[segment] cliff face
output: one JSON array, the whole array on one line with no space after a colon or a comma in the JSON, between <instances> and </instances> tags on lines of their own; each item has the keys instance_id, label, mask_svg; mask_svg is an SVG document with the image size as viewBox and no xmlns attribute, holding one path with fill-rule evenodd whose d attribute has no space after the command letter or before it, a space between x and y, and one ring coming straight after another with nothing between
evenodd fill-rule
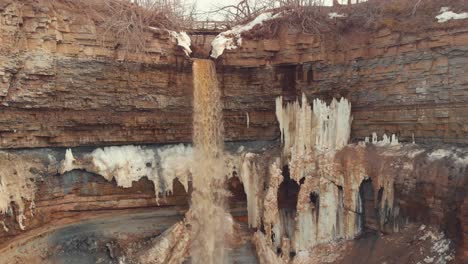
<instances>
[{"instance_id":1,"label":"cliff face","mask_svg":"<svg viewBox=\"0 0 468 264\"><path fill-rule=\"evenodd\" d=\"M65 9L51 9L42 4L20 3L5 0L1 2L0 51L0 104L1 112L0 147L5 148L143 143L187 142L191 140L192 79L189 60L165 31L148 32L152 37L146 52L141 54L129 53L100 38L100 33L92 21L84 15ZM302 92L312 98L319 97L330 101L332 97L346 96L353 105L352 138L362 138L374 132L399 134L404 140L411 140L414 133L417 142L434 142L467 143L468 133L466 112L468 99L466 74L468 34L465 21L428 32L400 33L385 29L371 33L350 33L343 35L338 43L333 37L319 37L283 30L278 38L262 40L244 40L241 49L226 52L217 63L223 97L227 140L252 140L276 138L279 134L273 111L275 98L280 95L293 99ZM192 36L195 44L207 47L210 37Z\"/></svg>"},{"instance_id":2,"label":"cliff face","mask_svg":"<svg viewBox=\"0 0 468 264\"><path fill-rule=\"evenodd\" d=\"M380 133L396 133L406 140L410 140L413 134L418 141L435 142L466 143L467 135L466 116L468 97L468 83L464 73L468 70L467 57L468 32L465 19L464 24L428 32L410 33L399 33L385 29L371 33L360 33L350 32L344 35L338 40L326 36L321 38L290 32L281 33L280 38L255 41L244 40L241 49L234 51L228 51L222 60L224 65L261 67L266 72L270 72L269 79L265 81L263 87L271 84L279 87L273 91L294 95L302 92L312 98L338 98L343 96L349 99L353 105L354 120L352 130L352 137L363 138L374 131Z\"/></svg>"},{"instance_id":3,"label":"cliff face","mask_svg":"<svg viewBox=\"0 0 468 264\"><path fill-rule=\"evenodd\" d=\"M167 32L162 30L155 33L147 32L154 36L144 54L125 53L99 38L97 30L92 21L82 14L65 10L51 10L40 4L29 4L21 5L17 1L1 5L0 73L2 80L0 84L0 98L1 118L0 147L5 148L143 143L191 142L192 79L190 62ZM251 85L242 88L243 72L234 72L225 75L235 85L226 84L225 96L235 96L249 88L253 91L231 101L227 99L226 113L227 135L229 139L248 139L271 138L275 135L273 112L266 113L266 104L259 104L254 94L274 100L267 90L255 91ZM246 130L246 112L250 112L251 129Z\"/></svg>"},{"instance_id":4,"label":"cliff face","mask_svg":"<svg viewBox=\"0 0 468 264\"><path fill-rule=\"evenodd\" d=\"M0 1L0 149L89 146L191 142L192 138L192 104L193 90L191 62L166 30L147 31L150 40L144 53L127 53L112 40L101 39L101 33L90 18L65 7L52 9L40 1ZM426 32L400 33L385 28L375 32L347 32L338 40L332 36L318 36L282 29L277 38L259 40L244 39L240 49L228 51L216 61L224 113L225 139L229 141L277 140L281 135L275 111L275 100L280 95L285 102L296 100L303 93L310 99L319 98L329 102L334 98L346 97L351 102L353 121L340 146L346 145L349 131L353 141L362 140L376 131L378 136L396 134L404 141L468 144L468 19ZM392 232L404 227L407 222L431 224L440 228L457 244L460 259L468 258L468 219L466 149L457 148L409 145L402 146L350 145L331 155L307 153L315 141L311 139L303 150L294 149L295 160L277 148L277 141L265 144L273 149L238 152L231 157L229 172L237 176L229 179L229 186L234 195L230 202L237 220L268 233L266 237L257 236L258 247L264 247L267 255L277 250L304 250L321 243L355 236L365 229ZM187 161L163 159L160 152L151 152L155 158L150 164L142 157L138 168L155 174L124 179L111 176L124 167L123 176L130 174L137 167L127 168L133 161L102 171L90 157L78 152L76 161L71 152L55 149L0 151L0 187L4 184L13 191L3 192L5 204L0 204L0 253L5 253L10 245L17 246L58 226L79 222L86 218L107 217L115 213L130 215L146 211L181 216L188 204L190 171L174 169ZM199 35L191 37L198 50L208 50L211 37ZM168 191L172 194L157 200L157 194ZM283 118L282 128L292 119ZM291 134L301 130L291 125ZM22 196L13 190L27 190ZM160 235L158 228L151 235Z\"/></svg>"},{"instance_id":5,"label":"cliff face","mask_svg":"<svg viewBox=\"0 0 468 264\"><path fill-rule=\"evenodd\" d=\"M229 180L227 186L231 193L229 210L236 221L266 233L259 233L273 255L277 249L298 253L337 240L350 240L369 230L390 234L401 233L413 240L414 236L406 233L408 224L413 224L420 231L416 240L429 242L421 249L417 241L416 256L405 256L413 260L421 260L427 257L442 258L454 258L454 248L462 260L466 250L466 208L467 152L461 149L445 148L431 149L416 145L389 145L379 143L348 145L335 153L314 151L292 159L282 167L280 162L281 150L277 148L250 147L245 145L244 151L227 154ZM183 162L177 154L162 151L175 148L147 146L144 153L153 150L158 153L155 164L148 165L160 172L155 177L141 174L140 179L130 172L138 170L138 155L130 155L127 160L113 161L125 147L115 147L102 150L76 149L73 157L61 150L43 149L31 151L14 151L0 152L0 158L9 157L7 162L2 162L2 172L13 167L18 160L26 160L25 169L10 174L20 179L29 170L32 184L18 189L7 182L6 189L32 195L11 201L11 209L0 217L0 254L6 257L38 257L44 263L50 255L27 250L22 254L9 249L29 247L33 239L50 235L60 229L103 219L110 222L101 224L103 228L123 217L140 219L142 212L159 218L151 222L154 228L144 227L146 234L123 230L136 240L157 236L172 223L181 219L188 207L192 184L186 180L193 168L189 160ZM380 256L392 263L390 249L383 248L384 254L374 251L373 247L358 246L368 239L364 236L356 246L356 250L369 250L374 257ZM40 246L41 251L53 252L58 243L51 239ZM443 230L445 235L428 233L419 227L423 224ZM439 239L448 245L441 251L430 251ZM125 248L129 238L119 237L117 241ZM86 230L76 229L73 234L86 234ZM341 257L354 258L342 252ZM160 194L158 200L155 191ZM300 174L304 177L295 179ZM105 241L105 236L98 241Z\"/></svg>"}]
</instances>

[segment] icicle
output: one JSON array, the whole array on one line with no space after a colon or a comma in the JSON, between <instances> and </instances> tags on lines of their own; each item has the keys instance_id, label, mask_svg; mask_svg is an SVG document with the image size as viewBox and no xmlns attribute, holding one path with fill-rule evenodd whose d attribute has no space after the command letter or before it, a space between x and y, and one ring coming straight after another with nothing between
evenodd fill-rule
<instances>
[{"instance_id":1,"label":"icicle","mask_svg":"<svg viewBox=\"0 0 468 264\"><path fill-rule=\"evenodd\" d=\"M351 105L347 100L343 98L338 102L335 98L330 105L318 99L313 100L313 110L308 101L304 93L301 100L301 104L297 101L293 103L289 103L283 106L282 96L276 99L276 114L280 127L281 135L283 146L283 155L289 162L291 174L291 178L298 181L305 176L308 165L311 162L310 157L313 152L334 152L341 149L348 144L350 135L352 118L351 115Z\"/></svg>"},{"instance_id":2,"label":"icicle","mask_svg":"<svg viewBox=\"0 0 468 264\"><path fill-rule=\"evenodd\" d=\"M260 213L262 202L261 198L263 197L262 193L263 187L263 180L261 176L260 178L258 165L256 164L255 159L257 155L253 153L246 153L244 156L240 173L241 178L247 198L248 222L250 227L257 228L260 224Z\"/></svg>"},{"instance_id":3,"label":"icicle","mask_svg":"<svg viewBox=\"0 0 468 264\"><path fill-rule=\"evenodd\" d=\"M282 236L281 224L280 221L278 207L278 191L279 187L283 180L282 172L280 168L280 159L278 158L270 165L269 172L270 176L268 184L268 188L265 197L263 201L263 222L265 227L265 231L268 238L267 241L268 245L272 244L271 238L273 234L276 239L275 247L279 246L279 240Z\"/></svg>"},{"instance_id":4,"label":"icicle","mask_svg":"<svg viewBox=\"0 0 468 264\"><path fill-rule=\"evenodd\" d=\"M62 168L61 171L69 171L73 170L73 163L75 160L71 149L67 149L65 154L65 158L62 164ZM62 172L61 172L62 174L64 173Z\"/></svg>"},{"instance_id":5,"label":"icicle","mask_svg":"<svg viewBox=\"0 0 468 264\"><path fill-rule=\"evenodd\" d=\"M399 145L399 141L397 136L394 134L393 133L390 137L388 136L384 133L381 141L378 140L378 137L376 133L374 131L372 134L372 144L382 146L389 145L394 146Z\"/></svg>"},{"instance_id":6,"label":"icicle","mask_svg":"<svg viewBox=\"0 0 468 264\"><path fill-rule=\"evenodd\" d=\"M25 202L28 201L31 203L29 208L32 214L34 207L34 202L36 189L35 182L36 175L31 172L33 167L36 170L40 170L44 169L43 165L24 158L18 155L0 152L0 162L3 166L0 170L0 214L11 214L15 213L16 222L17 222L21 230L25 230L25 226L24 222L26 218L25 214L26 210L26 206ZM12 204L17 205L17 210L12 210Z\"/></svg>"},{"instance_id":7,"label":"icicle","mask_svg":"<svg viewBox=\"0 0 468 264\"><path fill-rule=\"evenodd\" d=\"M173 182L177 178L188 192L188 179L191 174L193 163L193 149L182 144L164 147L155 151L149 149L145 149L138 146L115 146L96 149L90 154L84 156L84 158L77 161L69 148L66 152L65 158L62 162L59 170L61 174L76 169L83 169L101 175L110 182L114 178L119 186L125 188L130 188L134 182L138 181L143 177L147 177L154 185L154 190L157 201L159 201L159 194L169 194L173 192ZM157 173L160 169L161 174Z\"/></svg>"},{"instance_id":8,"label":"icicle","mask_svg":"<svg viewBox=\"0 0 468 264\"><path fill-rule=\"evenodd\" d=\"M395 134L392 134L391 138L391 142L390 145L398 145L399 143L398 139Z\"/></svg>"},{"instance_id":9,"label":"icicle","mask_svg":"<svg viewBox=\"0 0 468 264\"><path fill-rule=\"evenodd\" d=\"M289 157L293 151L297 155L303 154L314 148L323 151L333 151L341 149L348 144L351 128L351 105L344 97L338 102L335 98L329 106L324 102L318 99L313 100L313 111L307 100L307 97L303 93L301 105L299 102L290 103L283 107L282 97L276 98L276 114L280 127L282 143L283 143L284 154Z\"/></svg>"}]
</instances>

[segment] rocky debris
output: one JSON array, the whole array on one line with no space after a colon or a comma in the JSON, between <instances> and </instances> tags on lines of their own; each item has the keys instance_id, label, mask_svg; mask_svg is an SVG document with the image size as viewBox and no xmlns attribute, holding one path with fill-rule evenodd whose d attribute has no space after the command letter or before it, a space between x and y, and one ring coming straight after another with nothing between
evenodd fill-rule
<instances>
[{"instance_id":1,"label":"rocky debris","mask_svg":"<svg viewBox=\"0 0 468 264\"><path fill-rule=\"evenodd\" d=\"M157 242L146 252L139 258L139 263L146 264L173 264L182 263L186 257L188 253L189 248L190 244L190 235L191 233L186 224L185 221L180 221L182 222L177 223L169 229L167 230L159 237Z\"/></svg>"}]
</instances>

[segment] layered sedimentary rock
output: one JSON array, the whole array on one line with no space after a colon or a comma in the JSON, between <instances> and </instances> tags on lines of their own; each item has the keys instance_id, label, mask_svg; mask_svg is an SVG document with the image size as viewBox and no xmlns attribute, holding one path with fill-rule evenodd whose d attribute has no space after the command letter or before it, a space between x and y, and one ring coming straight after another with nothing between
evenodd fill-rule
<instances>
[{"instance_id":1,"label":"layered sedimentary rock","mask_svg":"<svg viewBox=\"0 0 468 264\"><path fill-rule=\"evenodd\" d=\"M384 28L374 32L342 35L347 46L337 45L332 38L313 36L282 29L277 39L245 40L237 50L227 51L216 61L223 107L226 140L249 140L280 139L254 148L235 148L223 153L226 177L233 197L229 198L235 219L256 231L253 239L260 261L268 263L309 263L317 251L338 241L352 239L368 230L391 234L406 228L418 236L416 245L432 242L421 262L452 261L455 247L460 260L467 257L467 148L449 146L402 144L398 141L423 143L430 142L467 143L467 83L464 73L467 69L467 37L466 22L460 21L428 32L400 33ZM171 34L164 30L150 30L147 50L141 54L130 53L99 38L99 28L85 16L63 8L51 9L41 2L6 1L0 1L0 148L64 147L154 143L187 142L192 140L192 78L190 62ZM9 248L24 245L33 237L41 236L58 227L79 222L84 219L151 211L174 216L178 222L186 211L194 173L194 155L191 145L166 146L116 146L93 149L81 148L4 151L0 153L0 253L10 254ZM178 261L186 257L189 228L181 221L137 257L152 261ZM421 223L443 231L446 235L420 227ZM163 232L158 228L149 233L153 238Z\"/></svg>"},{"instance_id":2,"label":"layered sedimentary rock","mask_svg":"<svg viewBox=\"0 0 468 264\"><path fill-rule=\"evenodd\" d=\"M241 180L246 194L249 225L265 232L256 235L256 244L262 241L273 252L282 251L278 258L284 261L289 261L289 252L295 252L300 255L324 243L345 239L350 239L368 229L389 233L398 232L408 223L422 223L440 228L451 240L450 249L460 245L466 238L462 232L465 228L463 210L467 163L467 150L450 148L429 148L414 144L400 145L363 143L347 146L328 154L310 153L304 156L308 161L305 177L294 180L288 170L293 161L289 159L279 160L283 150L275 148L264 151L259 148L241 150L227 155L226 163ZM56 152L48 150L39 151L37 157L16 152L8 154L37 161L30 170L35 180L33 201L24 200L26 209L34 201L35 206L24 212L23 231L17 217L17 211L1 216L7 229L0 231L3 245L22 245L22 240L48 231L51 223L58 226L77 222L90 217L101 217L111 212L133 213L145 208L158 211L171 206L177 211L187 207L188 201L187 193L180 179L191 178L190 158L182 152L172 151L175 157L188 158L179 165L189 165L177 173L164 171L168 161L160 157L161 150L176 149L181 146L154 148L133 148L152 155L156 165L145 164L145 168L158 172L159 193L166 193L168 184L174 184L173 190L157 200L153 183L147 180L148 171L141 171L127 180L117 179L123 171L139 170L138 155L133 155L135 160L115 159L114 167L99 167L93 157L98 153L107 153L112 157L118 157L120 153L133 153L131 147L126 146L83 152L79 150ZM65 167L76 170L57 176L52 176ZM96 174L90 174L76 169L82 168ZM128 188L117 187L125 183ZM463 254L462 248L458 253Z\"/></svg>"},{"instance_id":3,"label":"layered sedimentary rock","mask_svg":"<svg viewBox=\"0 0 468 264\"><path fill-rule=\"evenodd\" d=\"M249 216L264 212L261 217L265 233L257 232L254 237L260 261L264 263L284 263L290 260L285 250L304 256L319 246L342 239L352 239L366 230L379 230L386 233L398 232L410 222L421 222L441 227L453 241L459 241L458 235L463 229L463 216L460 212L465 194L466 171L468 166L466 150L453 148L428 149L414 144L400 144L394 135L390 138L384 135L381 141L373 134L373 143L363 142L353 145L347 145L351 119L349 106L346 100L339 102L334 101L330 106L322 105L321 101L315 101L313 108L303 99L301 106L296 102L284 106L280 97L277 106L277 114L284 140L282 155L284 164L282 176L278 177L278 163L270 161L271 167L270 173L263 176L268 187L266 193L262 190L257 191L256 195L248 194L247 199L253 201L259 199L264 201L263 211L249 208ZM424 202L420 203L413 193L420 193L422 186L431 187L431 194L423 192ZM441 263L454 260L454 252L445 251L439 256ZM433 173L438 175L436 179L424 170L430 162ZM303 261L308 259L303 257L291 261ZM256 168L250 159L249 168ZM453 243L445 248L452 248L456 247ZM282 252L278 257L273 252ZM320 113L328 113L324 117ZM463 252L463 248L459 247L459 251Z\"/></svg>"},{"instance_id":4,"label":"layered sedimentary rock","mask_svg":"<svg viewBox=\"0 0 468 264\"><path fill-rule=\"evenodd\" d=\"M0 244L3 251L6 245L21 245L28 237L40 235L58 227L75 223L89 219L109 216L110 214L121 215L136 213L159 208L163 210L173 210L172 215L185 211L188 203L188 196L183 185L177 180L170 182L172 194L156 200L155 191L152 182L145 179L135 179L126 189L118 186L115 181L106 180L104 170L101 176L80 170L76 170L62 174L58 174L60 164L56 161L62 159L63 155L56 151L48 150L39 150L33 153L0 153L2 160L8 160L1 163L3 175L0 193L2 204L8 202L10 208L1 214L0 219L1 223ZM12 176L18 183L12 184L9 180ZM24 176L27 183L20 181ZM81 155L75 155L76 159L80 159ZM169 218L171 213L165 212Z\"/></svg>"},{"instance_id":5,"label":"layered sedimentary rock","mask_svg":"<svg viewBox=\"0 0 468 264\"><path fill-rule=\"evenodd\" d=\"M1 4L1 34L0 95L1 119L0 146L4 148L143 143L189 142L191 134L191 108L192 83L190 62L170 34L165 30L147 32L151 39L144 54L131 53L112 45L113 41L100 39L99 28L84 15L65 8L49 8L46 4L27 2L21 5L14 1L4 0ZM346 96L353 106L352 138L363 138L373 132L399 135L401 139L434 142L466 143L467 133L466 121L467 83L463 76L467 69L466 58L467 33L465 19L447 23L426 32L402 33L383 28L375 32L352 32L342 35L340 43L331 37L309 35L282 29L277 37L263 40L251 40L244 38L238 50L226 51L218 60L218 70L226 128L226 140L272 139L280 136L273 110L276 97L282 95L289 100L304 92L310 98L332 99ZM192 36L194 46L209 49L210 37Z\"/></svg>"},{"instance_id":6,"label":"layered sedimentary rock","mask_svg":"<svg viewBox=\"0 0 468 264\"><path fill-rule=\"evenodd\" d=\"M377 146L369 144L366 145L349 145L332 155L326 156L312 155L308 158L312 164L307 175L297 183L298 189L296 204L286 207L278 205L284 203L284 197L273 200L266 194L262 196L265 203L261 218L264 225L265 235L259 231L254 238L260 259L265 258L265 247L276 254L262 263L276 263L282 256L275 253L287 249L302 256L320 245L343 239L351 239L367 230L379 230L385 233L401 232L408 223L424 223L442 228L447 236L452 240L447 247L451 249L457 248L459 254L463 254L463 249L459 243L459 237L464 227L464 214L458 213L462 208L467 168L466 151L450 149L428 149L417 145ZM267 180L274 189L273 193L278 192L280 188L274 173L267 176ZM452 250L447 256L448 263L455 255ZM295 212L280 218L281 211ZM430 173L425 169L428 163L432 163ZM293 232L286 230L292 224ZM284 247L285 240L289 243L289 247Z\"/></svg>"},{"instance_id":7,"label":"layered sedimentary rock","mask_svg":"<svg viewBox=\"0 0 468 264\"><path fill-rule=\"evenodd\" d=\"M190 62L169 32L163 30L147 32L149 39L146 50L139 54L114 47L115 40L102 39L100 29L85 14L64 8L53 9L43 1L36 3L31 2L3 1L0 5L1 18L0 67L0 105L2 113L0 120L0 148L94 145L111 144L190 142L192 133L192 79ZM226 92L225 120L228 139L246 139L271 138L275 135L274 114L266 111L266 104L254 104L257 98L271 98L268 91L256 91L257 97L250 93L231 101L232 95ZM244 78L239 75L231 75L236 83ZM246 112L250 117L250 128L246 128Z\"/></svg>"}]
</instances>

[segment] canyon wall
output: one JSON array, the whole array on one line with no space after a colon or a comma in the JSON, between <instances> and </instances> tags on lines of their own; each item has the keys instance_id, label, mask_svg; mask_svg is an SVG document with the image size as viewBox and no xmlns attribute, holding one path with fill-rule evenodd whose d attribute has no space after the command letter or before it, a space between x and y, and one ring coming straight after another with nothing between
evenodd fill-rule
<instances>
[{"instance_id":1,"label":"canyon wall","mask_svg":"<svg viewBox=\"0 0 468 264\"><path fill-rule=\"evenodd\" d=\"M21 1L0 0L0 149L188 142L192 141L192 81L191 62L167 31L154 29L148 31L147 49L141 53L125 52L114 40L102 39L101 33L91 18L67 7L51 8L40 1ZM309 99L320 98L330 103L333 98L346 97L351 103L353 120L350 131L352 140L362 140L373 132L395 134L404 141L468 144L468 20L462 20L422 32L399 32L384 28L374 32L346 32L339 39L331 35L313 35L282 29L277 37L258 40L244 39L240 49L228 51L216 61L224 111L225 139L229 141L278 139L281 134L275 114L275 100L280 95L285 102L296 100L303 92ZM383 227L379 226L378 213L368 214L362 219L368 227L387 232L400 228L406 221L431 224L440 227L460 246L460 258L468 258L466 151L452 148L440 151L431 147L407 152L352 145L344 148L334 159L314 158L307 163L322 169L321 173L332 182L323 186L313 180L289 179L283 193L280 185L287 173L285 167L264 162L255 163L255 159L265 156L263 152L245 156L246 163L236 169L245 170L244 176L240 175L244 190L237 179L231 180L238 188L233 202L249 209L248 219L241 213L240 217L254 227L261 227L260 221L262 202L249 200L255 190L264 191L266 174L284 169L282 176L268 181L273 191L266 190L264 198L283 210L282 215L269 215L265 221L275 222L297 204L299 198L306 206L297 209L306 216L302 219L304 226L313 220L316 204L320 205L319 196L346 199L342 203L354 208L335 208L337 212L345 209L348 227L341 226L343 215L336 215L340 220L337 237L354 236L360 227L356 215L363 213L356 210L357 194L361 195L370 210L377 210L379 191L383 184L388 184L396 214L387 215ZM75 171L65 173L49 163L62 160L65 151L48 150L38 156L25 150L20 159L35 163L27 170L36 175L34 182L37 189L35 203L13 206L2 219L4 229L0 231L0 248L32 235L47 231L48 224L64 225L86 218L119 212L130 214L138 210L169 208L185 212L189 189L181 182L174 183L174 194L158 201L150 181L142 178L129 189L118 188L118 180L109 182L97 175L94 167L74 167ZM212 36L192 36L197 56L207 53ZM14 152L8 152L0 165L15 169ZM298 248L310 245L314 241L299 241ZM359 189L365 177L370 187ZM360 178L349 184L355 173ZM299 196L296 200L289 198L291 193ZM21 224L26 225L27 234L23 233ZM24 178L24 184L28 186L30 178ZM311 186L315 193L301 186ZM273 156L280 157L279 149ZM281 231L293 233L298 230Z\"/></svg>"},{"instance_id":2,"label":"canyon wall","mask_svg":"<svg viewBox=\"0 0 468 264\"><path fill-rule=\"evenodd\" d=\"M43 4L25 2L24 6L17 1L2 1L0 5L1 18L0 35L0 111L0 147L5 148L146 143L190 142L192 131L192 85L191 64L175 41L170 37L169 32L163 30L148 32L152 40L147 43L148 48L141 55L118 49L112 40L102 40L92 20L77 10L51 9ZM232 101L233 94L226 94L225 121L228 139L250 139L273 138L276 134L274 114L265 103L259 103L257 99L273 102L274 95L270 95L268 90L258 91L250 84L252 92L243 94ZM241 94L247 87L240 88L243 71L229 74L225 78L233 78L234 89ZM250 117L250 128L247 127L247 111ZM224 91L231 90L232 86L226 85Z\"/></svg>"},{"instance_id":3,"label":"canyon wall","mask_svg":"<svg viewBox=\"0 0 468 264\"><path fill-rule=\"evenodd\" d=\"M283 30L279 34L279 38L254 41L244 39L240 50L228 51L223 55L222 62L226 67L248 66L263 70L268 78L259 86L284 95L298 95L303 92L310 98L321 98L329 100L333 98L345 97L352 102L354 120L352 130L352 137L362 139L374 131L380 134L398 134L402 139L411 141L413 133L418 142L428 142L467 143L468 133L467 121L468 99L468 81L465 76L468 69L468 40L467 20L426 32L400 33L385 29L370 33L350 31L337 38L325 35L321 37Z\"/></svg>"},{"instance_id":4,"label":"canyon wall","mask_svg":"<svg viewBox=\"0 0 468 264\"><path fill-rule=\"evenodd\" d=\"M111 40L100 38L101 33L92 20L84 14L64 7L53 9L40 2L24 2L4 0L0 2L0 78L0 147L5 148L183 142L191 141L192 82L190 61L167 31L155 30L147 32L151 38L144 53L138 54L124 51ZM400 33L387 29L367 33L347 32L340 37L307 35L291 30L281 30L278 37L261 40L244 40L241 48L227 52L217 60L220 85L223 94L226 140L253 140L278 138L279 134L274 114L274 100L279 94L292 101L303 92L309 97L329 100L333 97L346 96L353 105L352 138L364 138L373 132L399 135L401 139L412 141L413 133L417 142L467 143L468 133L467 121L468 83L466 78L468 33L465 19L427 32ZM206 54L212 36L191 36L195 46Z\"/></svg>"}]
</instances>

